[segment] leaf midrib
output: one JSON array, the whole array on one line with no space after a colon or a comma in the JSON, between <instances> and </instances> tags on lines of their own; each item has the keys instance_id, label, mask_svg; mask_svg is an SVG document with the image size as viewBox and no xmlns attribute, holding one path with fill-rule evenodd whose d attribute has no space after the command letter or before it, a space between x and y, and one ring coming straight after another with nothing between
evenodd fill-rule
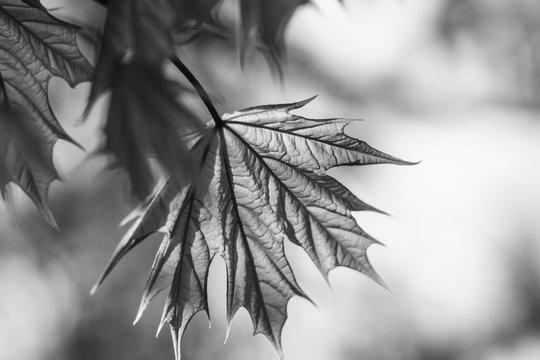
<instances>
[{"instance_id":1,"label":"leaf midrib","mask_svg":"<svg viewBox=\"0 0 540 360\"><path fill-rule=\"evenodd\" d=\"M275 340L276 336L272 328L268 312L259 284L259 279L251 252L243 226L242 220L238 210L238 205L234 188L233 176L231 172L231 167L223 128L225 125L219 128L221 144L221 154L223 158L225 171L231 197L233 204L234 211L238 220L238 225L243 244L246 248L247 255L250 266L253 270L252 272L255 279L255 288L258 296L262 301L264 311L263 312L266 323L268 324L274 338ZM233 278L236 278L236 271ZM234 240L232 243L236 245ZM234 250L231 254L235 254Z\"/></svg>"}]
</instances>

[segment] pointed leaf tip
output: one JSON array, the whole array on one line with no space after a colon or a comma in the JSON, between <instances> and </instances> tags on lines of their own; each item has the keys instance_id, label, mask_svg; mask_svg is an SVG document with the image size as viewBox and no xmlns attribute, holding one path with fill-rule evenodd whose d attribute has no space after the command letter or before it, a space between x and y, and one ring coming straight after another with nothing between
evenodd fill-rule
<instances>
[{"instance_id":1,"label":"pointed leaf tip","mask_svg":"<svg viewBox=\"0 0 540 360\"><path fill-rule=\"evenodd\" d=\"M94 296L96 293L100 285L100 283L96 282L92 287L89 292L90 297L91 296Z\"/></svg>"},{"instance_id":2,"label":"pointed leaf tip","mask_svg":"<svg viewBox=\"0 0 540 360\"><path fill-rule=\"evenodd\" d=\"M145 302L141 302L141 303L138 310L135 318L133 322L133 325L136 325L140 320L143 314L146 309L148 304Z\"/></svg>"},{"instance_id":3,"label":"pointed leaf tip","mask_svg":"<svg viewBox=\"0 0 540 360\"><path fill-rule=\"evenodd\" d=\"M310 103L317 98L318 98L319 95L314 95L314 96L298 102L290 104L291 105L287 108L290 110L297 109L301 108Z\"/></svg>"}]
</instances>

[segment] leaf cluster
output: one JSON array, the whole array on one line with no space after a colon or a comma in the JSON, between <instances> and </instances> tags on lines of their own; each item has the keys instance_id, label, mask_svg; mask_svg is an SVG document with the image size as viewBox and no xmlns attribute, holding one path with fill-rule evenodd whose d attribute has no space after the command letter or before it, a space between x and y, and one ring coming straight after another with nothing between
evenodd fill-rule
<instances>
[{"instance_id":1,"label":"leaf cluster","mask_svg":"<svg viewBox=\"0 0 540 360\"><path fill-rule=\"evenodd\" d=\"M0 152L0 188L4 194L7 183L15 182L32 198L48 221L56 225L47 204L48 187L58 176L52 160L53 147L58 139L75 143L63 129L51 110L48 100L48 82L55 75L73 85L92 80L87 113L102 94L111 93L104 130L105 142L103 151L114 156L116 166L127 171L133 195L143 201L129 219L136 220L118 246L98 285L128 252L153 233L162 232L164 237L153 264L138 315L161 290L169 291L161 323L170 325L178 359L182 335L191 318L200 311L208 312L207 286L208 268L216 255L225 259L227 271L227 311L229 323L240 307L246 308L252 319L255 333L263 333L281 354L281 334L287 315L287 302L296 295L308 298L298 284L284 252L284 243L289 241L303 248L325 277L337 266L345 266L361 272L382 284L369 262L366 251L376 241L358 226L352 211L378 211L363 202L326 172L333 167L376 164L408 164L345 134L348 119L310 119L292 113L312 100L288 104L257 106L221 116L202 86L176 54L182 41L193 40L203 31L225 31L217 16L221 0L95 0L108 9L96 64L94 70L77 45L78 28L51 16L38 0L0 0ZM238 0L240 14L239 41L241 54L254 45L264 51L271 64L278 69L284 55L283 30L294 10L309 0ZM194 88L207 108L212 121L204 126L181 98L192 91L165 75L164 67L174 65Z\"/></svg>"}]
</instances>

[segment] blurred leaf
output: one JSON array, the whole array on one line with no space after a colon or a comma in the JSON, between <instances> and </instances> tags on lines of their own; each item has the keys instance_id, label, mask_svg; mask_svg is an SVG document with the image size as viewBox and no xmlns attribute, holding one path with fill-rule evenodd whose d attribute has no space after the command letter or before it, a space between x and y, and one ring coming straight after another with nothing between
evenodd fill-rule
<instances>
[{"instance_id":1,"label":"blurred leaf","mask_svg":"<svg viewBox=\"0 0 540 360\"><path fill-rule=\"evenodd\" d=\"M140 0L114 0L109 6L99 55L94 76L92 88L89 97L88 110L102 93L111 89L114 80L116 66L121 63L127 63L133 61L149 63L159 66L174 53L170 35L173 23L173 18L170 5L168 0L156 0L152 1Z\"/></svg>"},{"instance_id":2,"label":"blurred leaf","mask_svg":"<svg viewBox=\"0 0 540 360\"><path fill-rule=\"evenodd\" d=\"M368 261L366 249L376 241L358 226L350 211L375 210L361 201L336 180L325 173L334 166L387 163L408 164L376 150L365 143L346 135L344 131L350 120L340 119L314 120L291 114L291 110L303 107L307 102L256 107L226 115L203 133L191 150L192 157L200 163L200 176L187 186L179 187L175 181L165 180L142 207L135 212L137 220L119 245L98 283L102 281L125 254L154 232L162 231L166 235L155 258L138 316L161 290L170 289L161 324L168 322L172 330L176 353L179 359L182 334L191 318L199 311L208 311L207 292L208 269L214 256L219 255L225 259L227 270L227 310L229 323L239 308L245 307L251 316L256 333L265 334L281 355L281 332L287 316L286 308L289 299L295 295L306 296L297 283L284 253L284 241L289 240L303 248L325 276L337 266L345 266L360 271L376 281L381 282Z\"/></svg>"},{"instance_id":3,"label":"blurred leaf","mask_svg":"<svg viewBox=\"0 0 540 360\"><path fill-rule=\"evenodd\" d=\"M284 53L284 32L287 24L295 10L300 6L309 2L309 0L240 0L242 21L240 45L243 54L254 39L260 41L262 46L261 48L267 57L270 63L278 70Z\"/></svg>"},{"instance_id":4,"label":"blurred leaf","mask_svg":"<svg viewBox=\"0 0 540 360\"><path fill-rule=\"evenodd\" d=\"M239 0L241 19L240 30L239 28L241 59L242 63L248 48L254 46L263 51L272 66L279 71L285 49L284 42L284 30L294 12L299 6L307 4L310 0ZM206 23L212 29L223 29L217 19L216 14L222 1L218 0L176 0L177 14L180 24L188 24L188 19L191 23L190 31L195 32L194 37Z\"/></svg>"},{"instance_id":5,"label":"blurred leaf","mask_svg":"<svg viewBox=\"0 0 540 360\"><path fill-rule=\"evenodd\" d=\"M106 141L105 150L113 154L119 166L126 169L130 178L134 195L139 198L145 198L155 186L151 165L148 160L149 157L156 157L159 163L178 184L185 185L196 169L189 156L186 143L180 136L198 130L200 126L194 115L178 101L177 96L183 89L178 83L164 78L160 69L144 64L132 63L125 65L120 64L116 67L113 79L112 97L105 129Z\"/></svg>"},{"instance_id":6,"label":"blurred leaf","mask_svg":"<svg viewBox=\"0 0 540 360\"><path fill-rule=\"evenodd\" d=\"M175 33L180 37L176 40L182 43L188 42L197 36L205 29L214 34L222 37L226 30L217 17L220 5L223 0L177 0L172 2L176 12L176 29Z\"/></svg>"},{"instance_id":7,"label":"blurred leaf","mask_svg":"<svg viewBox=\"0 0 540 360\"><path fill-rule=\"evenodd\" d=\"M241 21L239 30L240 38L241 61L243 61L247 49L254 46L263 51L272 66L279 72L285 49L284 42L284 34L285 28L294 12L299 6L309 3L309 0L238 0L240 9ZM205 28L216 35L221 36L225 33L224 27L216 17L223 0L169 0L174 10L176 32L181 43L187 42L193 39ZM139 0L115 0L109 8L126 6ZM100 0L95 0L104 5L108 5L112 1ZM123 14L131 14L128 9L124 9ZM154 11L156 12L162 5L156 5ZM121 31L116 31L117 36L122 37ZM159 25L165 25L168 21L164 21Z\"/></svg>"},{"instance_id":8,"label":"blurred leaf","mask_svg":"<svg viewBox=\"0 0 540 360\"><path fill-rule=\"evenodd\" d=\"M38 0L0 0L0 42L2 46L0 53L0 103L2 107L0 124L3 135L0 141L0 146L4 152L1 168L2 172L0 185L3 192L6 184L12 181L21 187L32 199L41 210L49 222L54 223L47 205L47 193L51 182L58 177L52 161L52 151L57 138L73 142L63 129L52 112L48 100L48 86L50 78L57 75L67 81L72 87L84 81L89 80L92 68L79 49L76 42L77 28L59 20L48 14Z\"/></svg>"},{"instance_id":9,"label":"blurred leaf","mask_svg":"<svg viewBox=\"0 0 540 360\"><path fill-rule=\"evenodd\" d=\"M100 94L107 90L111 90L111 99L107 123L105 127L106 141L105 150L115 155L117 164L127 170L132 186L133 194L140 199L146 197L155 185L153 172L148 160L148 156L154 156L165 171L180 184L184 184L192 173L186 145L182 140L180 135L188 130L196 130L198 126L196 117L178 101L181 94L186 93L185 89L164 77L162 67L174 53L171 37L171 32L174 22L173 12L168 0L147 1L143 0L117 0L110 3L92 89L89 98L89 109Z\"/></svg>"}]
</instances>

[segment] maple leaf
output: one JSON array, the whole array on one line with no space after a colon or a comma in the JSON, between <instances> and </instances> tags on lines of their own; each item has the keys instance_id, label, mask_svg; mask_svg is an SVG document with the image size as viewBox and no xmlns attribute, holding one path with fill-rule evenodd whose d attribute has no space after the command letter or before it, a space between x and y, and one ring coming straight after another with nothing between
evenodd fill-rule
<instances>
[{"instance_id":1,"label":"maple leaf","mask_svg":"<svg viewBox=\"0 0 540 360\"><path fill-rule=\"evenodd\" d=\"M284 34L285 28L296 9L302 5L309 4L310 0L239 0L240 16L241 16L239 28L241 61L243 64L246 51L253 45L263 52L274 69L279 72L285 49L284 42ZM174 10L175 33L178 33L181 44L187 42L197 37L204 28L212 33L221 37L225 31L224 27L218 19L217 14L223 2L222 0L172 0L171 4ZM94 0L106 6L112 1L100 0ZM114 2L125 2L128 0L117 0Z\"/></svg>"},{"instance_id":2,"label":"maple leaf","mask_svg":"<svg viewBox=\"0 0 540 360\"><path fill-rule=\"evenodd\" d=\"M285 28L295 10L300 6L309 2L309 0L240 0L240 4L242 21L240 44L242 53L244 53L249 44L255 39L261 42L260 46L270 63L279 71L280 69L279 65L282 60L284 51L284 34Z\"/></svg>"},{"instance_id":3,"label":"maple leaf","mask_svg":"<svg viewBox=\"0 0 540 360\"><path fill-rule=\"evenodd\" d=\"M116 67L107 122L105 128L106 138L105 151L114 154L117 164L126 169L131 181L133 194L140 198L145 198L155 186L151 164L145 159L156 156L168 174L180 184L185 184L196 169L188 153L188 148L180 135L197 130L201 127L194 115L177 100L177 95L184 90L178 83L164 78L161 70L150 65L135 63L120 65Z\"/></svg>"},{"instance_id":4,"label":"maple leaf","mask_svg":"<svg viewBox=\"0 0 540 360\"><path fill-rule=\"evenodd\" d=\"M197 37L204 29L217 36L222 37L226 30L224 26L219 20L217 16L222 0L182 0L172 2L176 12L176 20L175 33L181 35L176 40L180 43L185 43L190 41Z\"/></svg>"},{"instance_id":5,"label":"maple leaf","mask_svg":"<svg viewBox=\"0 0 540 360\"><path fill-rule=\"evenodd\" d=\"M284 43L284 30L294 12L299 6L309 3L309 0L239 0L240 14L241 18L239 29L241 62L243 63L247 49L254 45L265 54L270 64L279 72L285 48ZM215 29L223 31L223 27L219 22L216 15L222 3L220 0L177 0L172 3L176 4L178 21L184 25L179 29L184 31L188 30L193 33L188 39L195 37L206 24L210 30ZM216 30L211 31L217 34Z\"/></svg>"},{"instance_id":6,"label":"maple leaf","mask_svg":"<svg viewBox=\"0 0 540 360\"><path fill-rule=\"evenodd\" d=\"M106 140L105 151L114 155L117 165L127 171L132 187L132 193L138 198L145 198L155 185L152 168L148 157L155 157L162 169L180 184L187 182L192 171L186 144L182 141L181 134L201 128L196 117L178 98L187 93L186 89L166 78L163 73L162 67L172 56L174 52L171 36L174 21L173 10L168 0L158 0L150 2L145 0L117 0L110 3L101 47L87 109L87 112L102 93L111 89L111 99L105 131Z\"/></svg>"},{"instance_id":7,"label":"maple leaf","mask_svg":"<svg viewBox=\"0 0 540 360\"><path fill-rule=\"evenodd\" d=\"M306 297L298 285L284 252L284 242L288 240L302 247L325 276L337 266L344 266L360 271L376 281L382 283L367 259L366 250L375 240L359 227L350 211L375 210L358 199L346 188L325 172L335 166L387 163L410 164L372 148L364 142L345 135L344 129L352 120L340 119L313 120L292 114L291 110L302 108L310 99L298 103L250 108L220 118L199 137L191 149L192 156L200 163L199 177L187 186L181 187L169 180L162 182L155 192L135 213L137 220L120 243L93 292L125 254L154 232L164 232L165 236L155 258L139 311L138 318L151 300L162 290L170 289L160 326L168 322L172 331L176 355L179 359L182 334L191 318L200 311L208 312L207 291L208 268L215 255L224 257L227 270L227 311L229 324L239 307L245 307L251 316L255 333L265 334L281 355L281 332L287 316L287 302L295 295Z\"/></svg>"},{"instance_id":8,"label":"maple leaf","mask_svg":"<svg viewBox=\"0 0 540 360\"><path fill-rule=\"evenodd\" d=\"M168 0L157 0L153 1L139 0L114 0L109 5L100 50L93 81L93 85L89 97L88 109L92 106L100 95L111 88L117 65L131 61L149 63L159 68L166 59L170 57L174 52L172 45L170 33L173 25L173 18L170 5Z\"/></svg>"},{"instance_id":9,"label":"maple leaf","mask_svg":"<svg viewBox=\"0 0 540 360\"><path fill-rule=\"evenodd\" d=\"M2 131L13 136L2 136L0 143L4 155L0 185L4 194L7 183L12 181L22 188L33 200L50 223L55 224L48 207L47 202L48 189L52 181L58 178L52 159L52 153L54 145L58 139L74 142L66 133L57 120L50 107L48 100L48 81L54 76L62 77L72 87L89 80L92 67L78 48L76 39L78 28L62 21L50 15L38 0L0 0L0 88L0 102L2 109L0 125ZM36 152L43 154L35 157ZM13 121L21 122L18 126Z\"/></svg>"}]
</instances>

